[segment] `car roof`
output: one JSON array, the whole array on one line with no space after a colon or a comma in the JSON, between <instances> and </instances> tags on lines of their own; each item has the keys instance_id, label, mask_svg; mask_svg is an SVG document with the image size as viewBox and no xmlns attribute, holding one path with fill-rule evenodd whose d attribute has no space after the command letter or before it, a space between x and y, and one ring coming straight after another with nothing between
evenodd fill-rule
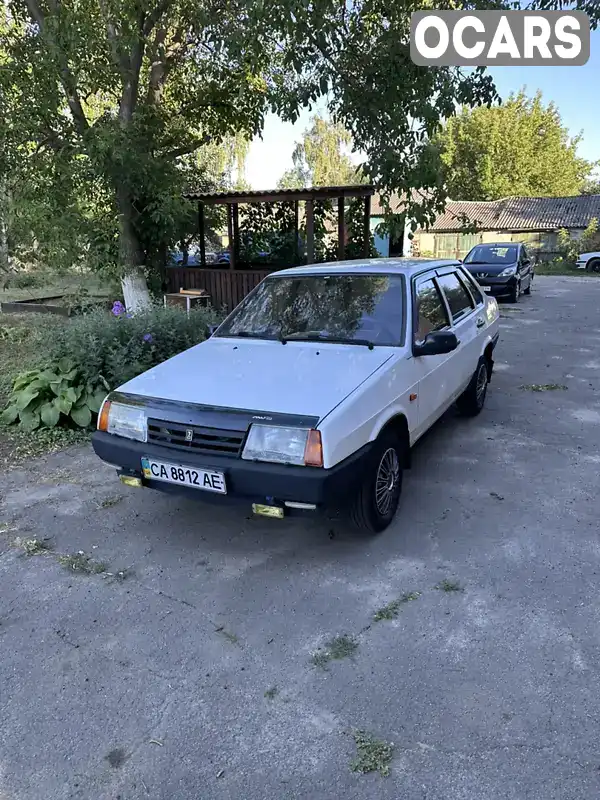
<instances>
[{"instance_id":1,"label":"car roof","mask_svg":"<svg viewBox=\"0 0 600 800\"><path fill-rule=\"evenodd\" d=\"M323 275L355 273L360 274L371 274L375 273L388 274L401 274L409 277L425 270L439 268L447 266L459 266L460 262L456 259L404 258L373 258L331 262L301 266L278 271L270 274L269 277L289 277L297 275Z\"/></svg>"},{"instance_id":2,"label":"car roof","mask_svg":"<svg viewBox=\"0 0 600 800\"><path fill-rule=\"evenodd\" d=\"M483 242L475 245L470 249L474 249L477 247L500 247L513 245L519 247L517 246L522 246L523 243L510 241L511 242Z\"/></svg>"}]
</instances>

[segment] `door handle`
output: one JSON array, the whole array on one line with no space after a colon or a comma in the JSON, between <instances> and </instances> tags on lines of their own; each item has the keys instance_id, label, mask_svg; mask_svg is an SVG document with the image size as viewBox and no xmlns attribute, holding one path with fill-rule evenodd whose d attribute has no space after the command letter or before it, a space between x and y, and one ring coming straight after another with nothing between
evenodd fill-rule
<instances>
[{"instance_id":1,"label":"door handle","mask_svg":"<svg viewBox=\"0 0 600 800\"><path fill-rule=\"evenodd\" d=\"M484 326L485 324L485 320L483 317L479 317L476 322L477 328L480 328Z\"/></svg>"}]
</instances>

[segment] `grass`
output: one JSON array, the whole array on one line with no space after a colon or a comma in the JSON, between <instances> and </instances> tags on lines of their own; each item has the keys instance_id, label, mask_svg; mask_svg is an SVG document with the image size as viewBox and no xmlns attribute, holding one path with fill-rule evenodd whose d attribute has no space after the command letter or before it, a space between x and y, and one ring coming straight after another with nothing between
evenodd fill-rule
<instances>
[{"instance_id":1,"label":"grass","mask_svg":"<svg viewBox=\"0 0 600 800\"><path fill-rule=\"evenodd\" d=\"M376 622L386 620L392 620L398 617L400 611L403 605L411 601L417 600L420 595L419 592L405 593L400 597L392 601L386 605L378 609L373 616L373 621Z\"/></svg>"},{"instance_id":2,"label":"grass","mask_svg":"<svg viewBox=\"0 0 600 800\"><path fill-rule=\"evenodd\" d=\"M311 658L311 663L315 666L324 669L331 660L340 660L354 655L359 646L358 642L352 637L345 635L334 637L334 638L325 643L324 648L313 654Z\"/></svg>"},{"instance_id":3,"label":"grass","mask_svg":"<svg viewBox=\"0 0 600 800\"><path fill-rule=\"evenodd\" d=\"M223 636L226 640L235 645L239 644L239 639L236 634L228 631L223 627L216 628L216 632Z\"/></svg>"},{"instance_id":4,"label":"grass","mask_svg":"<svg viewBox=\"0 0 600 800\"><path fill-rule=\"evenodd\" d=\"M23 288L18 287L9 283L6 289L0 288L0 302L10 302L35 299L43 297L64 294L73 294L85 288L94 296L108 296L110 290L96 276L90 275L75 276L69 275L62 277L48 277L39 281L37 285Z\"/></svg>"},{"instance_id":5,"label":"grass","mask_svg":"<svg viewBox=\"0 0 600 800\"><path fill-rule=\"evenodd\" d=\"M563 391L568 389L567 385L552 383L548 384L534 384L524 385L520 386L520 389L534 392L557 391Z\"/></svg>"},{"instance_id":6,"label":"grass","mask_svg":"<svg viewBox=\"0 0 600 800\"><path fill-rule=\"evenodd\" d=\"M119 503L124 499L124 495L116 495L112 496L109 496L105 498L98 504L98 508L104 509L113 507Z\"/></svg>"},{"instance_id":7,"label":"grass","mask_svg":"<svg viewBox=\"0 0 600 800\"><path fill-rule=\"evenodd\" d=\"M17 537L14 541L14 546L23 550L24 554L28 556L33 556L46 554L51 551L52 547L50 543L46 540L42 540L35 538L28 539L23 537Z\"/></svg>"},{"instance_id":8,"label":"grass","mask_svg":"<svg viewBox=\"0 0 600 800\"><path fill-rule=\"evenodd\" d=\"M57 558L60 564L71 571L83 574L98 574L106 572L108 566L103 562L97 562L80 550L77 554L61 555Z\"/></svg>"},{"instance_id":9,"label":"grass","mask_svg":"<svg viewBox=\"0 0 600 800\"><path fill-rule=\"evenodd\" d=\"M265 691L264 696L266 698L270 700L272 700L276 697L279 692L278 688L275 686Z\"/></svg>"},{"instance_id":10,"label":"grass","mask_svg":"<svg viewBox=\"0 0 600 800\"><path fill-rule=\"evenodd\" d=\"M389 776L390 772L390 766L393 755L393 744L378 739L367 731L361 730L355 730L353 736L357 750L357 756L351 763L351 770L358 773L363 774L374 772L378 772L383 777Z\"/></svg>"},{"instance_id":11,"label":"grass","mask_svg":"<svg viewBox=\"0 0 600 800\"><path fill-rule=\"evenodd\" d=\"M455 592L461 592L465 590L459 582L455 580L443 579L435 588L448 593Z\"/></svg>"}]
</instances>

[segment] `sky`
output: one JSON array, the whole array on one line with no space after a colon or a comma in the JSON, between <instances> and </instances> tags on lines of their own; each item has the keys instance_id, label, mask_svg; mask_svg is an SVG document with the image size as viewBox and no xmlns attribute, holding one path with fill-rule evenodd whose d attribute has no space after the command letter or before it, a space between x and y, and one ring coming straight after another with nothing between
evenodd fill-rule
<instances>
[{"instance_id":1,"label":"sky","mask_svg":"<svg viewBox=\"0 0 600 800\"><path fill-rule=\"evenodd\" d=\"M579 155L592 161L600 160L600 30L591 33L591 57L585 66L499 67L491 69L499 95L503 98L525 86L527 95L533 95L538 89L542 91L544 102L554 101L572 135L583 133L583 139L579 146ZM257 138L251 145L246 166L246 178L255 190L275 188L278 179L284 171L292 166L291 157L295 144L301 137L313 113L325 110L322 104L314 110L303 112L295 125L280 122L274 115L266 119L262 140Z\"/></svg>"}]
</instances>

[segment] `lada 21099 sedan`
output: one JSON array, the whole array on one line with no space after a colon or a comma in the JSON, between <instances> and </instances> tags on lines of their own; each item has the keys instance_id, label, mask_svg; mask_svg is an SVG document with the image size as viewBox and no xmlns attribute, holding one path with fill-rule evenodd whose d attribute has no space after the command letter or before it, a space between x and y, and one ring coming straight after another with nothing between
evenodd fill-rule
<instances>
[{"instance_id":1,"label":"lada 21099 sedan","mask_svg":"<svg viewBox=\"0 0 600 800\"><path fill-rule=\"evenodd\" d=\"M117 467L123 483L189 494L219 502L244 497L258 514L280 517L295 509L315 511L329 506L348 511L350 519L365 532L382 532L394 518L401 492L403 470L410 465L410 448L454 402L463 414L476 416L482 408L491 376L499 326L497 302L486 294L458 261L417 259L369 259L292 268L271 274L252 291L207 340L136 377L109 394L102 406L92 444L99 458Z\"/></svg>"}]
</instances>

